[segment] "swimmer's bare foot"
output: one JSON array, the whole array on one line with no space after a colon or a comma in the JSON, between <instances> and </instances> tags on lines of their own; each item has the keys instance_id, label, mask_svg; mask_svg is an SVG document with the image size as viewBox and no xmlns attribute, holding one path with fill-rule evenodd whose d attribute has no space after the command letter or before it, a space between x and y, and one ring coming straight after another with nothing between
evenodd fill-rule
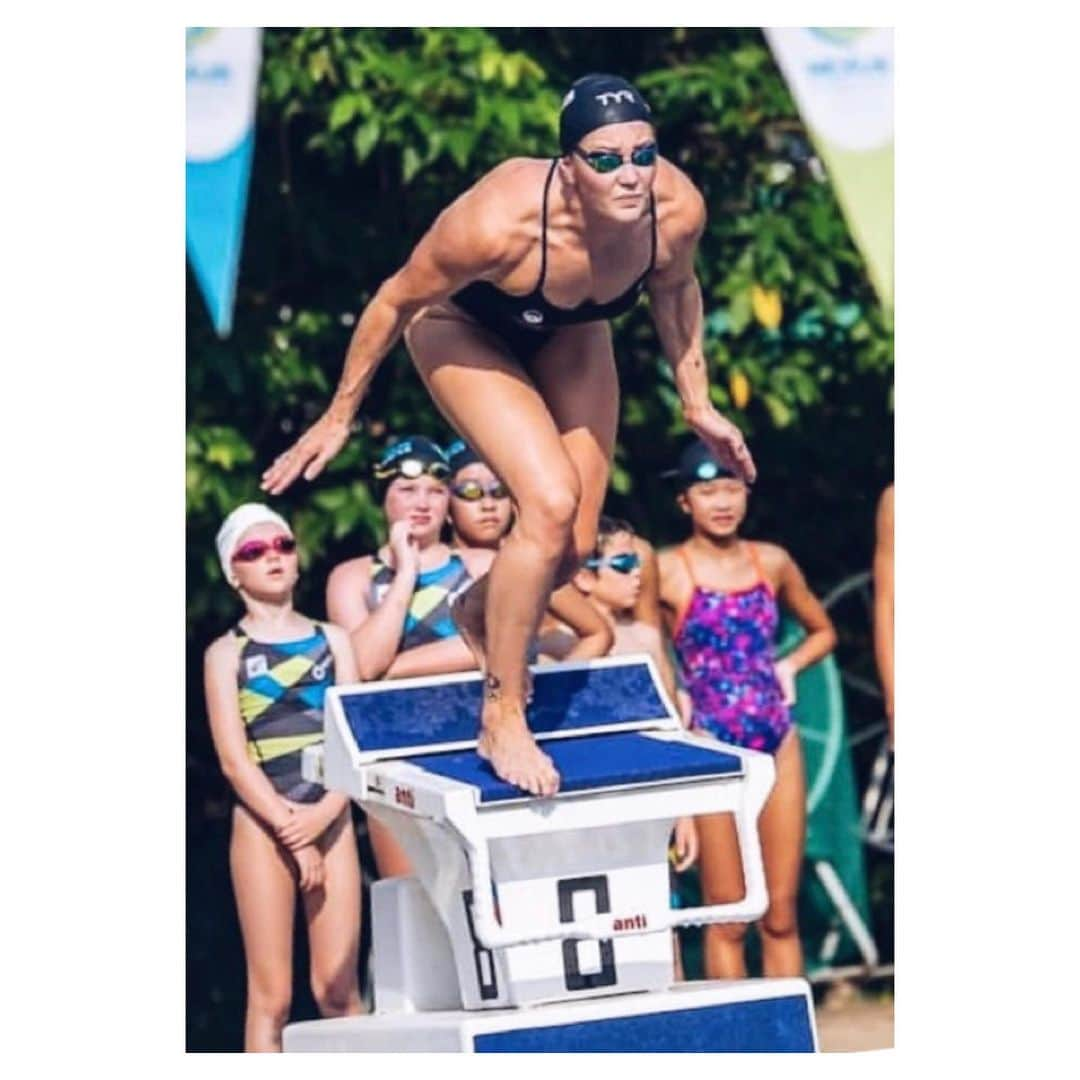
<instances>
[{"instance_id":1,"label":"swimmer's bare foot","mask_svg":"<svg viewBox=\"0 0 1080 1080\"><path fill-rule=\"evenodd\" d=\"M507 705L489 698L485 701L476 753L489 762L498 777L534 795L543 797L554 795L559 789L560 777L551 760L539 747L528 728L521 708Z\"/></svg>"}]
</instances>

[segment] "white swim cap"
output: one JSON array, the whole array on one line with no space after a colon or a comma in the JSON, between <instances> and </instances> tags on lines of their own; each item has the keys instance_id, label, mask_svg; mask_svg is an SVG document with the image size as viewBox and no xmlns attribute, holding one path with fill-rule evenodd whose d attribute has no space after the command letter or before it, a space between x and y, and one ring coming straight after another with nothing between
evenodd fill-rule
<instances>
[{"instance_id":1,"label":"white swim cap","mask_svg":"<svg viewBox=\"0 0 1080 1080\"><path fill-rule=\"evenodd\" d=\"M225 579L231 586L236 587L236 582L232 570L232 558L241 536L250 528L259 524L269 523L279 525L289 536L293 535L291 528L282 516L264 504L254 503L246 503L235 508L227 517L217 533L216 546Z\"/></svg>"}]
</instances>

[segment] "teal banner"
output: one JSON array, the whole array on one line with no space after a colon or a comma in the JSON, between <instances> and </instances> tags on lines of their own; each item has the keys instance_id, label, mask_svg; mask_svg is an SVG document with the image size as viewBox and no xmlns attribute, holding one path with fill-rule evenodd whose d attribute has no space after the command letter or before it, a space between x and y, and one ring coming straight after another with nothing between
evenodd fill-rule
<instances>
[{"instance_id":1,"label":"teal banner","mask_svg":"<svg viewBox=\"0 0 1080 1080\"><path fill-rule=\"evenodd\" d=\"M254 141L255 100L260 54L260 31L256 28L194 28L186 30L186 244L188 257L217 333L224 338L231 330Z\"/></svg>"}]
</instances>

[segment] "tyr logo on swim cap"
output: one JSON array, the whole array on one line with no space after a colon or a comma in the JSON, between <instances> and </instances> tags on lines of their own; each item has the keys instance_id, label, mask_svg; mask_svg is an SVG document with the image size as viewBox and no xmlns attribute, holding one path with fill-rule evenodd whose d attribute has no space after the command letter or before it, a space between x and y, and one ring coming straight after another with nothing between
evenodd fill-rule
<instances>
[{"instance_id":1,"label":"tyr logo on swim cap","mask_svg":"<svg viewBox=\"0 0 1080 1080\"><path fill-rule=\"evenodd\" d=\"M651 109L633 85L619 76L603 74L589 74L577 80L565 97L560 115L560 145L564 154L570 153L585 135L598 128L611 124L641 120L652 124Z\"/></svg>"}]
</instances>

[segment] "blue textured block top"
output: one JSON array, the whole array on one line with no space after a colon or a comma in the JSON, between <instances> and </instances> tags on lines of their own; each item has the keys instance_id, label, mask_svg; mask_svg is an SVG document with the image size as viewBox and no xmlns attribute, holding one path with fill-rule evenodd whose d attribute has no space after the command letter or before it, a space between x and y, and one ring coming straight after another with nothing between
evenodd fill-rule
<instances>
[{"instance_id":1,"label":"blue textured block top","mask_svg":"<svg viewBox=\"0 0 1080 1080\"><path fill-rule=\"evenodd\" d=\"M561 777L560 792L571 792L705 776L741 774L741 759L727 752L656 739L633 732L586 736L548 741L543 749L552 759ZM478 756L475 750L462 750L411 757L405 760L438 775L470 784L480 788L480 801L487 803L524 797L522 790L497 778L488 762Z\"/></svg>"},{"instance_id":2,"label":"blue textured block top","mask_svg":"<svg viewBox=\"0 0 1080 1080\"><path fill-rule=\"evenodd\" d=\"M377 691L341 695L341 703L348 724L359 747L366 751L467 741L476 739L482 703L482 679L479 675L472 680L417 687L394 687L392 683L381 684ZM526 715L530 730L537 735L557 731L663 718L669 716L645 663L571 670L550 669L534 672L534 696Z\"/></svg>"}]
</instances>

